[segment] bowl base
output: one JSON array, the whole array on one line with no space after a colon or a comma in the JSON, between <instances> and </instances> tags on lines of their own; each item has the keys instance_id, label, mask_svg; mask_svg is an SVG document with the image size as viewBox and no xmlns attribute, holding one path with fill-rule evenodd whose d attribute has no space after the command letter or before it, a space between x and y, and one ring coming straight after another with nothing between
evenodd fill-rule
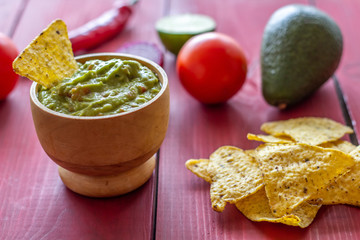
<instances>
[{"instance_id":1,"label":"bowl base","mask_svg":"<svg viewBox=\"0 0 360 240\"><path fill-rule=\"evenodd\" d=\"M65 185L71 190L79 194L90 197L112 197L128 193L138 188L144 184L151 177L156 164L155 155L141 165L127 171L121 172L115 175L95 176L91 176L72 172L65 169L59 166L59 174L61 179Z\"/></svg>"}]
</instances>

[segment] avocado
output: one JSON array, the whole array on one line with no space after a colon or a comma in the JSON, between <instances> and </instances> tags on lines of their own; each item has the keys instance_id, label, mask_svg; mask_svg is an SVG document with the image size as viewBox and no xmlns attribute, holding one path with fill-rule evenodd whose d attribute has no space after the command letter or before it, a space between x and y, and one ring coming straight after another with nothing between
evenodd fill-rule
<instances>
[{"instance_id":1,"label":"avocado","mask_svg":"<svg viewBox=\"0 0 360 240\"><path fill-rule=\"evenodd\" d=\"M261 59L262 93L265 100L271 105L277 106L282 109L295 104L301 101L310 95L315 91L331 77L337 68L341 58L343 46L343 41L341 31L333 19L332 19L325 13L314 7L305 5L296 4L292 4L283 7L274 12L270 18L264 30L261 48Z\"/></svg>"}]
</instances>

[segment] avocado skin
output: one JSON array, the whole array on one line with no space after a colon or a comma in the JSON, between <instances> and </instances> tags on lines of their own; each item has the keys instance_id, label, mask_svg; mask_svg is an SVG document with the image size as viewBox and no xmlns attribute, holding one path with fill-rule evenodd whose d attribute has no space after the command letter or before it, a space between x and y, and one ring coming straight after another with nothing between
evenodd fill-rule
<instances>
[{"instance_id":1,"label":"avocado skin","mask_svg":"<svg viewBox=\"0 0 360 240\"><path fill-rule=\"evenodd\" d=\"M283 108L294 105L310 95L315 91L333 75L339 64L342 55L343 43L341 31L337 25L328 15L314 7L296 4L292 4L281 8L274 12L267 24L264 31L261 49L262 92L265 99L269 104Z\"/></svg>"}]
</instances>

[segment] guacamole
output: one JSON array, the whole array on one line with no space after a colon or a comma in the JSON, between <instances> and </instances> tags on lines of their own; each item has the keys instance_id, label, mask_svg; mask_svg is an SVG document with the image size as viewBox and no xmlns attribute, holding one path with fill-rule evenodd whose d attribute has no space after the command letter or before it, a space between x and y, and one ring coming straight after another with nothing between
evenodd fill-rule
<instances>
[{"instance_id":1,"label":"guacamole","mask_svg":"<svg viewBox=\"0 0 360 240\"><path fill-rule=\"evenodd\" d=\"M98 116L114 114L124 112L140 106L153 98L158 94L161 88L161 83L155 74L148 68L133 60L128 60L112 59L107 61L97 60L89 60L83 64L79 64L79 68L72 77L63 79L59 84L48 89L41 86L38 92L38 98L40 102L48 108L61 113L78 116Z\"/></svg>"}]
</instances>

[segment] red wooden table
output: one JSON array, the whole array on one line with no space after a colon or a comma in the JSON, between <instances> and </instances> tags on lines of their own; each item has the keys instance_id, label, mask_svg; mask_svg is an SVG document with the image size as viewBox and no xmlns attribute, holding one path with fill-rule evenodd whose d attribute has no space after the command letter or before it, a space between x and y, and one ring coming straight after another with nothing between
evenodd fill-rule
<instances>
[{"instance_id":1,"label":"red wooden table","mask_svg":"<svg viewBox=\"0 0 360 240\"><path fill-rule=\"evenodd\" d=\"M304 116L327 117L343 123L352 123L357 134L360 129L360 103L359 99L360 89L360 32L357 28L360 18L360 2L352 0L251 0L140 0L132 17L124 32L91 52L104 52L115 51L123 44L130 41L151 41L161 46L154 28L156 20L165 15L188 12L205 14L214 18L218 25L217 31L225 33L235 38L245 49L249 70L246 83L238 94L225 105L214 107L202 105L189 96L182 87L175 71L176 57L169 52L165 54L164 68L169 77L171 98L169 127L166 138L160 150L158 165L151 179L139 189L123 196L106 199L93 199L74 194L63 185L57 173L57 167L46 155L39 144L32 121L29 102L30 80L21 78L15 89L6 100L0 102L0 239L236 239L360 239L360 209L349 206L334 206L322 207L312 225L305 229L278 224L250 222L233 206L228 206L223 213L214 212L211 208L209 193L209 184L189 172L183 165L190 158L206 158L217 148L224 145L233 145L246 149L255 147L256 143L246 140L247 132L260 133L259 127L265 121ZM334 77L310 98L294 108L286 111L280 111L266 104L261 94L259 55L262 33L269 16L278 8L289 3L303 3L317 6L333 17L341 28L344 38L344 51L341 64ZM23 49L41 30L55 18L61 18L67 23L69 30L79 26L110 8L113 2L109 0L104 1L56 0L49 1L35 0L0 0L0 31L12 37L19 49ZM350 139L356 144L358 139L354 136Z\"/></svg>"}]
</instances>

